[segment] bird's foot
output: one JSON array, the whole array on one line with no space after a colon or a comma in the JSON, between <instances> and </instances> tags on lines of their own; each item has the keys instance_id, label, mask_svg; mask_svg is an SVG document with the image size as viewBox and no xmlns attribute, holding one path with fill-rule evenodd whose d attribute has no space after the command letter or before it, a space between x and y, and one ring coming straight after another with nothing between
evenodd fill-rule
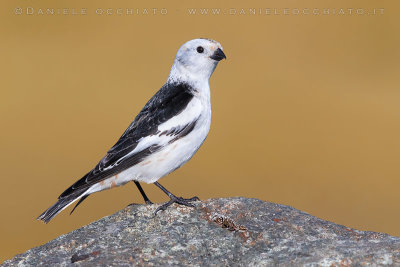
<instances>
[{"instance_id":1,"label":"bird's foot","mask_svg":"<svg viewBox=\"0 0 400 267\"><path fill-rule=\"evenodd\" d=\"M177 197L173 195L170 196L170 201L165 203L159 207L158 207L154 213L155 216L159 211L165 211L168 207L174 203L178 203L177 204L186 206L191 207L196 207L190 202L194 201L198 201L200 199L196 196L192 198L186 199L185 199L181 197Z\"/></svg>"},{"instance_id":2,"label":"bird's foot","mask_svg":"<svg viewBox=\"0 0 400 267\"><path fill-rule=\"evenodd\" d=\"M145 199L145 203L148 205L150 205L154 204L154 203L147 199L146 201Z\"/></svg>"}]
</instances>

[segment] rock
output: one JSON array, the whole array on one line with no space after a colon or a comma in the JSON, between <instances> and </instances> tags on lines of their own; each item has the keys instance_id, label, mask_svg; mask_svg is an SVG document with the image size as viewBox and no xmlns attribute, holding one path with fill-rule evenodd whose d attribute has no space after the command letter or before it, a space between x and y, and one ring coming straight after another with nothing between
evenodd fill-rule
<instances>
[{"instance_id":1,"label":"rock","mask_svg":"<svg viewBox=\"0 0 400 267\"><path fill-rule=\"evenodd\" d=\"M152 266L218 266L223 265L232 266L299 265L342 266L385 265L400 265L400 238L380 233L360 231L325 221L291 207L247 198L229 198L225 199L212 199L196 203L196 209L174 205L154 217L153 213L159 205L132 205L112 215L57 238L42 246L34 248L3 263L3 266L129 266L135 265Z\"/></svg>"}]
</instances>

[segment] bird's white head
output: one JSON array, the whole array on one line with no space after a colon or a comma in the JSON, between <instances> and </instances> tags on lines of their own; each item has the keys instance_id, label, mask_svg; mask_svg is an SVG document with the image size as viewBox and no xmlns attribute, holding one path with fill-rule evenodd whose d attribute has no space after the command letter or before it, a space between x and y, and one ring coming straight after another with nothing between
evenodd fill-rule
<instances>
[{"instance_id":1,"label":"bird's white head","mask_svg":"<svg viewBox=\"0 0 400 267\"><path fill-rule=\"evenodd\" d=\"M177 80L188 82L208 82L208 80L215 69L219 61L226 58L221 45L216 41L209 39L193 39L182 45L178 51L168 79L170 81L179 81Z\"/></svg>"}]
</instances>

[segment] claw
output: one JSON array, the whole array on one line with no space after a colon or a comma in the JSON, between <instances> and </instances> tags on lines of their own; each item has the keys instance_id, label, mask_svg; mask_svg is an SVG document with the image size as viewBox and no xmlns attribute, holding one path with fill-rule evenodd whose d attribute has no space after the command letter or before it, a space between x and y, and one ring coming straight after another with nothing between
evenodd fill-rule
<instances>
[{"instance_id":1,"label":"claw","mask_svg":"<svg viewBox=\"0 0 400 267\"><path fill-rule=\"evenodd\" d=\"M188 201L200 201L200 199L196 196L189 199L185 199Z\"/></svg>"},{"instance_id":2,"label":"claw","mask_svg":"<svg viewBox=\"0 0 400 267\"><path fill-rule=\"evenodd\" d=\"M170 201L164 204L157 208L154 214L154 216L161 210L163 211L167 209L168 207L174 203L190 207L195 207L194 205L189 202L195 201L200 199L199 198L195 196L195 197L189 199L185 199L181 197L177 197L171 193L165 188L157 182L154 182L154 184L158 187L166 194L170 197Z\"/></svg>"},{"instance_id":3,"label":"claw","mask_svg":"<svg viewBox=\"0 0 400 267\"><path fill-rule=\"evenodd\" d=\"M194 201L200 200L199 199L198 197L194 197L189 199L185 199L181 197L178 198L173 195L170 196L170 201L169 201L158 207L154 213L155 217L159 211L165 211L168 207L174 203L190 207L194 207L196 206L189 202Z\"/></svg>"}]
</instances>

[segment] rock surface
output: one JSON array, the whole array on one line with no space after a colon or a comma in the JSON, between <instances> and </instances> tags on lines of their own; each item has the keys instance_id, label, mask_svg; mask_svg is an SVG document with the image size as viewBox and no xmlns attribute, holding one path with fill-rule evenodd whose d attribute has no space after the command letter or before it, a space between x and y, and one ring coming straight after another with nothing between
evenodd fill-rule
<instances>
[{"instance_id":1,"label":"rock surface","mask_svg":"<svg viewBox=\"0 0 400 267\"><path fill-rule=\"evenodd\" d=\"M174 205L154 217L153 213L159 205L132 205L112 215L67 234L59 237L42 246L34 248L5 262L2 266L163 266L252 266L281 265L344 266L387 265L400 266L400 238L380 233L360 231L325 221L288 206L270 203L255 199L241 198L230 198L226 199L212 199L196 203L196 209Z\"/></svg>"}]
</instances>

